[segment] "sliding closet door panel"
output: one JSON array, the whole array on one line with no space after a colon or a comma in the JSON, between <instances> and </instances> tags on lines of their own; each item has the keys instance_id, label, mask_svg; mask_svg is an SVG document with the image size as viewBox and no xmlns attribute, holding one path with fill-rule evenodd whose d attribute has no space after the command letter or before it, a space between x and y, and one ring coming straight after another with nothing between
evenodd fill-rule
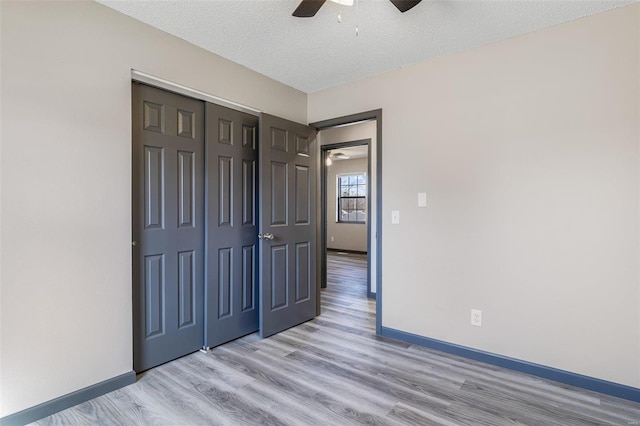
<instances>
[{"instance_id":1,"label":"sliding closet door panel","mask_svg":"<svg viewBox=\"0 0 640 426\"><path fill-rule=\"evenodd\" d=\"M223 107L206 103L206 165L207 169L206 186L207 205L206 210L207 223L206 228L207 266L205 290L206 305L205 347L213 347L258 330L256 272L257 263L256 249L257 235L256 220L256 207L257 149L256 136L258 121L256 117Z\"/></svg>"},{"instance_id":2,"label":"sliding closet door panel","mask_svg":"<svg viewBox=\"0 0 640 426\"><path fill-rule=\"evenodd\" d=\"M133 208L132 227L134 244L132 248L134 321L134 370L139 372L192 352L201 347L204 328L203 314L204 244L204 103L140 84L134 83L132 87L133 133L132 157L133 165L132 200Z\"/></svg>"}]
</instances>

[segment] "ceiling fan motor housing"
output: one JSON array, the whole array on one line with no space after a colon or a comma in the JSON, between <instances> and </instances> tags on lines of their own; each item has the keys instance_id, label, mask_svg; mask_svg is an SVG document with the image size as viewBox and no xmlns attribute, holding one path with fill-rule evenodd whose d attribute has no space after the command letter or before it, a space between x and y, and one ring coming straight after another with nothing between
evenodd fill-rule
<instances>
[{"instance_id":1,"label":"ceiling fan motor housing","mask_svg":"<svg viewBox=\"0 0 640 426\"><path fill-rule=\"evenodd\" d=\"M327 0L302 0L296 9L293 13L293 17L313 17L319 10L325 2ZM418 4L422 0L390 0L393 5L401 12L403 13L409 10Z\"/></svg>"}]
</instances>

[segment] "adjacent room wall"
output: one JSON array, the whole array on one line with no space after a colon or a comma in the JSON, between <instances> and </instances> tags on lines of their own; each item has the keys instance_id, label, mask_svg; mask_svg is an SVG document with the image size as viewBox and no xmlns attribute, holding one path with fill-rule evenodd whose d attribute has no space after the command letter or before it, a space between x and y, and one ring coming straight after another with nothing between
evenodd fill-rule
<instances>
[{"instance_id":1,"label":"adjacent room wall","mask_svg":"<svg viewBox=\"0 0 640 426\"><path fill-rule=\"evenodd\" d=\"M327 180L327 248L329 249L358 251L367 252L367 224L341 223L337 221L337 179L339 175L350 174L368 174L368 158L361 158L359 159L335 160L332 165L328 167Z\"/></svg>"},{"instance_id":2,"label":"adjacent room wall","mask_svg":"<svg viewBox=\"0 0 640 426\"><path fill-rule=\"evenodd\" d=\"M312 122L379 108L383 108L383 263L382 322L383 326L636 387L640 386L639 191L639 4L623 8L309 95L308 117ZM471 308L483 310L483 327L470 326ZM418 192L427 192L427 208L417 208ZM400 225L390 225L390 211L400 210Z\"/></svg>"},{"instance_id":3,"label":"adjacent room wall","mask_svg":"<svg viewBox=\"0 0 640 426\"><path fill-rule=\"evenodd\" d=\"M1 344L0 418L132 370L131 278L131 68L306 124L306 95L93 2L24 2L0 1L1 20L2 102L1 212Z\"/></svg>"}]
</instances>

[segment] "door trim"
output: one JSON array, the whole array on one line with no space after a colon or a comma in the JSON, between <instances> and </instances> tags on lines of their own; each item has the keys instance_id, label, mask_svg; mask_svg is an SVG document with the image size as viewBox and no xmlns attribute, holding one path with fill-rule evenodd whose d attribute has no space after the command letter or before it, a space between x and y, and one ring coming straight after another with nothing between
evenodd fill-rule
<instances>
[{"instance_id":1,"label":"door trim","mask_svg":"<svg viewBox=\"0 0 640 426\"><path fill-rule=\"evenodd\" d=\"M367 172L368 176L367 183L367 284L367 298L376 299L376 293L371 291L371 258L372 254L371 247L371 207L371 147L372 141L369 137L368 139L357 140L324 145L320 145L321 153L321 184L320 219L321 229L319 245L321 254L319 266L321 270L321 279L320 284L321 288L326 288L327 274L327 238L326 234L328 217L327 212L327 203L328 173L326 162L327 152L332 150L366 145L368 150L367 163Z\"/></svg>"},{"instance_id":2,"label":"door trim","mask_svg":"<svg viewBox=\"0 0 640 426\"><path fill-rule=\"evenodd\" d=\"M382 109L368 111L344 116L331 119L314 122L309 124L319 130L371 120L376 120L376 181L375 185L377 198L376 207L377 220L375 233L377 238L376 241L376 334L380 335L382 327L382 141ZM317 302L317 313L320 314L320 286L317 286L318 295ZM320 228L320 224L318 220L318 228Z\"/></svg>"}]
</instances>

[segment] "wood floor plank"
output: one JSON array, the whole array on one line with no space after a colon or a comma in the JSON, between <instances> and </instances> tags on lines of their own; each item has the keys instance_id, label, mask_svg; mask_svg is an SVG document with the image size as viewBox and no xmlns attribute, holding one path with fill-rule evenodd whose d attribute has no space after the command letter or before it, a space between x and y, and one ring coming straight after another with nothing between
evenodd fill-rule
<instances>
[{"instance_id":1,"label":"wood floor plank","mask_svg":"<svg viewBox=\"0 0 640 426\"><path fill-rule=\"evenodd\" d=\"M494 414L523 423L531 423L540 425L559 426L584 425L596 425L605 423L597 422L590 418L565 409L558 405L551 405L546 401L534 398L528 395L521 395L477 383L471 380L467 380L461 389L461 394L464 398L464 403L475 407L479 406L496 407L501 408L498 412L494 410Z\"/></svg>"},{"instance_id":2,"label":"wood floor plank","mask_svg":"<svg viewBox=\"0 0 640 426\"><path fill-rule=\"evenodd\" d=\"M244 370L255 376L258 380L289 393L300 399L300 403L316 405L316 409L324 409L346 421L358 423L359 419L366 418L375 424L381 424L380 421L374 421L378 416L373 413L364 412L360 409L361 405L374 407L359 395L354 393L349 389L341 392L341 383L334 381L326 382L326 373L323 378L307 374L308 366L296 371L292 369L292 364L287 362L288 356L278 361L264 357L252 359L245 356L241 353L236 353L232 348L222 347L213 351L215 356L230 366Z\"/></svg>"},{"instance_id":3,"label":"wood floor plank","mask_svg":"<svg viewBox=\"0 0 640 426\"><path fill-rule=\"evenodd\" d=\"M343 402L347 400L361 409L365 408L372 413L380 415L385 415L392 405L386 396L381 396L372 392L354 392L354 388L356 389L360 387L360 383L356 382L350 382L344 377L335 375L323 370L317 369L309 369L307 364L303 363L292 363L288 357L283 359L273 356L268 356L262 359L269 362L269 366L273 366L290 376L304 378L305 382L313 382L313 390L320 393L330 391L331 396ZM272 339L267 339L270 344L278 344Z\"/></svg>"},{"instance_id":4,"label":"wood floor plank","mask_svg":"<svg viewBox=\"0 0 640 426\"><path fill-rule=\"evenodd\" d=\"M437 414L432 411L429 411L412 407L402 403L397 403L387 415L388 418L400 421L404 424L419 425L432 425L453 426L457 426L460 424L448 419L443 415L439 413Z\"/></svg>"},{"instance_id":5,"label":"wood floor plank","mask_svg":"<svg viewBox=\"0 0 640 426\"><path fill-rule=\"evenodd\" d=\"M461 376L440 374L432 369L425 369L420 366L406 362L403 358L394 359L373 355L332 339L328 339L318 336L313 343L297 337L293 331L284 336L278 336L278 340L300 350L304 349L317 355L336 360L347 360L351 363L358 363L362 365L362 369L384 376L391 375L398 378L416 383L427 383L431 385L445 386L453 390L459 389L465 379ZM321 348L329 349L323 352Z\"/></svg>"},{"instance_id":6,"label":"wood floor plank","mask_svg":"<svg viewBox=\"0 0 640 426\"><path fill-rule=\"evenodd\" d=\"M138 375L136 383L43 419L36 425L305 425L404 425L483 426L532 425L557 426L588 425L640 425L640 404L565 385L375 335L375 301L367 299L366 255L330 252L328 256L328 287L321 292L322 316L266 339L251 334L205 353L197 352Z\"/></svg>"}]
</instances>

